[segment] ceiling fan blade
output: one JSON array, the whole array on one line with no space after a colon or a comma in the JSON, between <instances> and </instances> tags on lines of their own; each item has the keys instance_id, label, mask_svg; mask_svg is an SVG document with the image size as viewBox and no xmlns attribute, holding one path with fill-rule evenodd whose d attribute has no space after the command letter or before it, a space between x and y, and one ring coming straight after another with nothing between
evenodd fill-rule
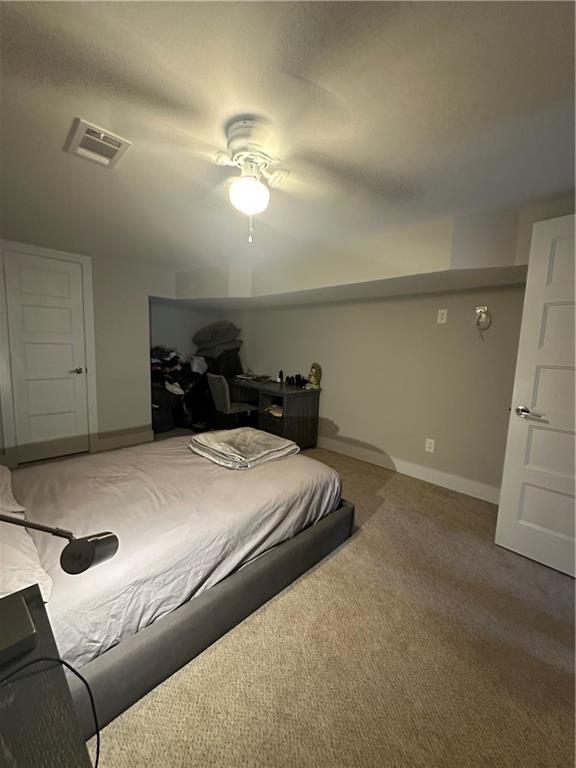
<instances>
[{"instance_id":1,"label":"ceiling fan blade","mask_svg":"<svg viewBox=\"0 0 576 768\"><path fill-rule=\"evenodd\" d=\"M259 67L252 75L256 85L254 91L263 95L262 109L283 129L283 144L278 156L283 157L297 152L310 150L319 145L335 149L342 147L351 135L358 116L352 113L345 96L351 89L340 90L341 79L357 88L359 54L367 37L378 41L383 25L394 12L393 4L379 3L364 3L361 10L353 3L331 3L329 13L321 3L289 4L289 11L271 10L264 44L267 64L266 68Z\"/></svg>"},{"instance_id":2,"label":"ceiling fan blade","mask_svg":"<svg viewBox=\"0 0 576 768\"><path fill-rule=\"evenodd\" d=\"M343 194L344 190L338 180L324 170L317 167L310 161L296 158L292 158L288 161L286 169L280 168L271 172L269 182L271 189L277 190L293 197L310 201L321 201L328 202Z\"/></svg>"},{"instance_id":3,"label":"ceiling fan blade","mask_svg":"<svg viewBox=\"0 0 576 768\"><path fill-rule=\"evenodd\" d=\"M419 187L412 179L386 172L382 172L378 169L374 168L368 171L343 158L329 158L323 155L314 153L309 155L301 155L295 158L290 162L297 168L301 165L309 170L311 178L319 178L325 180L326 185L333 190L335 194L346 194L350 197L351 191L356 196L373 199L385 198L387 202L400 203L419 197L422 193Z\"/></svg>"},{"instance_id":4,"label":"ceiling fan blade","mask_svg":"<svg viewBox=\"0 0 576 768\"><path fill-rule=\"evenodd\" d=\"M210 200L225 199L227 191L227 183L231 173L231 169L213 164L208 159L198 155L195 151L173 145L169 142L153 141L135 143L130 152L135 158L137 152L145 154L145 163L140 162L140 166L146 168L148 173L169 178L181 188L189 189L191 194L202 193L203 203L210 207Z\"/></svg>"},{"instance_id":5,"label":"ceiling fan blade","mask_svg":"<svg viewBox=\"0 0 576 768\"><path fill-rule=\"evenodd\" d=\"M216 148L198 141L174 140L169 137L138 140L131 136L133 143L133 151L143 150L159 156L173 156L181 164L185 165L190 164L196 171L200 163L208 166L229 167L229 157Z\"/></svg>"},{"instance_id":6,"label":"ceiling fan blade","mask_svg":"<svg viewBox=\"0 0 576 768\"><path fill-rule=\"evenodd\" d=\"M298 75L282 72L272 72L266 71L254 73L254 91L259 97L260 112L269 116L272 126L269 142L270 154L283 158L298 151L309 149L311 141L317 141L320 136L331 143L348 133L351 123L348 109L344 101L321 85Z\"/></svg>"}]
</instances>

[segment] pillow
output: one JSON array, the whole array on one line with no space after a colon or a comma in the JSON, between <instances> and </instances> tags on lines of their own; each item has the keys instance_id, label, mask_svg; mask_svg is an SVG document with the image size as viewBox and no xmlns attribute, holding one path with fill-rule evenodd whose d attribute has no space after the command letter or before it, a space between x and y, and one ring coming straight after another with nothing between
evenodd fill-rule
<instances>
[{"instance_id":1,"label":"pillow","mask_svg":"<svg viewBox=\"0 0 576 768\"><path fill-rule=\"evenodd\" d=\"M7 467L0 465L0 511L19 512L25 512L25 508L17 502L13 495L12 486L12 475L11 470Z\"/></svg>"},{"instance_id":2,"label":"pillow","mask_svg":"<svg viewBox=\"0 0 576 768\"><path fill-rule=\"evenodd\" d=\"M52 580L48 573L42 568L34 541L29 533L24 527L12 525L5 522L0 522L0 597L38 583L44 600L47 603L52 593Z\"/></svg>"}]
</instances>

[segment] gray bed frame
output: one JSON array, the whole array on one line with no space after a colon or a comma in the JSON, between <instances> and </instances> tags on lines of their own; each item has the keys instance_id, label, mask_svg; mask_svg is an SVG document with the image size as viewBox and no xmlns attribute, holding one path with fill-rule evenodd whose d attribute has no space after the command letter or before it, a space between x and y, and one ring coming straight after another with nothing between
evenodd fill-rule
<instances>
[{"instance_id":1,"label":"gray bed frame","mask_svg":"<svg viewBox=\"0 0 576 768\"><path fill-rule=\"evenodd\" d=\"M354 519L354 506L343 499L339 507L320 521L302 531L292 538L278 545L211 588L85 665L80 670L90 685L94 696L100 728L106 725L201 652L343 543L352 534ZM69 677L69 686L82 731L86 740L95 734L94 719L86 690L80 681Z\"/></svg>"}]
</instances>

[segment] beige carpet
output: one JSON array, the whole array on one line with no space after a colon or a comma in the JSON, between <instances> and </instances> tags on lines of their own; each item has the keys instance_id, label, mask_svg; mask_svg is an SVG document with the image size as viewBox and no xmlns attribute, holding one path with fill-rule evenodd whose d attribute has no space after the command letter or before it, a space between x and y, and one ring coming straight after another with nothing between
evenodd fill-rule
<instances>
[{"instance_id":1,"label":"beige carpet","mask_svg":"<svg viewBox=\"0 0 576 768\"><path fill-rule=\"evenodd\" d=\"M264 767L373 766L566 768L573 765L573 580L493 545L495 506L319 449L309 454L336 468L343 475L345 496L356 503L359 532L344 546L107 727L102 734L101 768L156 766Z\"/></svg>"}]
</instances>

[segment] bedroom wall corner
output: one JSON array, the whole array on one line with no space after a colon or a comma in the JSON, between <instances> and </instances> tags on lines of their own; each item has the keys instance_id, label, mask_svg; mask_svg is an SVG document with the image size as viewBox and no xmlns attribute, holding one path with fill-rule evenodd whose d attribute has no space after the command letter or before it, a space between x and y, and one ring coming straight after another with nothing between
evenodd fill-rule
<instances>
[{"instance_id":1,"label":"bedroom wall corner","mask_svg":"<svg viewBox=\"0 0 576 768\"><path fill-rule=\"evenodd\" d=\"M243 363L262 374L307 372L313 360L324 366L321 396L319 446L496 503L500 488L524 292L523 285L384 299L245 310L225 314L244 330ZM481 340L474 323L475 306L488 305L494 324ZM437 324L436 315L439 308L448 309L448 323ZM434 454L425 452L425 437L436 441Z\"/></svg>"}]
</instances>

